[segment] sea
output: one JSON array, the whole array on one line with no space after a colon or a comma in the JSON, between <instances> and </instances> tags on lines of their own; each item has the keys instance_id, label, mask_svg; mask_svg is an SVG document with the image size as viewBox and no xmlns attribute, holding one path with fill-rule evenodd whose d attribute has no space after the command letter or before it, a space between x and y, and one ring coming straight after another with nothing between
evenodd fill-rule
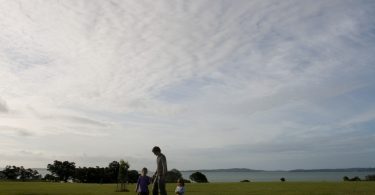
<instances>
[{"instance_id":1,"label":"sea","mask_svg":"<svg viewBox=\"0 0 375 195\"><path fill-rule=\"evenodd\" d=\"M209 182L239 182L243 180L248 180L252 182L279 182L281 178L285 178L287 182L288 181L312 182L325 181L329 182L342 181L344 176L351 178L356 177L363 179L368 175L375 175L375 172L367 172L363 171L359 172L354 171L344 172L300 172L278 171L263 171L255 172L247 171L241 172L221 171L217 172L211 171L199 171L206 176ZM190 175L196 171L181 171L183 178L189 179ZM37 169L40 174L44 176L45 174L50 173L45 169Z\"/></svg>"},{"instance_id":2,"label":"sea","mask_svg":"<svg viewBox=\"0 0 375 195\"><path fill-rule=\"evenodd\" d=\"M343 181L343 177L346 176L350 178L357 177L364 179L368 175L374 175L375 172L300 172L278 171L272 171L250 172L232 172L228 171L218 172L204 172L204 171L200 173L202 173L206 176L209 182L239 182L243 180L248 180L252 182L274 182L278 181L279 182L281 178L285 178L286 181L309 182L327 181L328 182ZM182 171L183 178L188 178L194 172L188 171Z\"/></svg>"}]
</instances>

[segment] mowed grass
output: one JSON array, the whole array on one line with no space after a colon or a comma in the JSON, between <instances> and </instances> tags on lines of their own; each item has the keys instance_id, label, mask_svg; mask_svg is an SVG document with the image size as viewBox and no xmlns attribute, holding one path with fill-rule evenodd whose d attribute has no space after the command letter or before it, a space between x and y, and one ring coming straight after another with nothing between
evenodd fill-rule
<instances>
[{"instance_id":1,"label":"mowed grass","mask_svg":"<svg viewBox=\"0 0 375 195\"><path fill-rule=\"evenodd\" d=\"M283 183L279 182L251 182L249 183L219 183L197 184L196 183L186 184L186 195L267 195L271 194L280 195L302 195L300 194L321 195L375 195L375 182L287 182ZM0 195L109 195L134 194L135 185L133 184L128 185L129 192L115 192L116 186L115 184L83 184L61 183L29 182L0 182ZM167 184L168 195L174 195L175 184Z\"/></svg>"}]
</instances>

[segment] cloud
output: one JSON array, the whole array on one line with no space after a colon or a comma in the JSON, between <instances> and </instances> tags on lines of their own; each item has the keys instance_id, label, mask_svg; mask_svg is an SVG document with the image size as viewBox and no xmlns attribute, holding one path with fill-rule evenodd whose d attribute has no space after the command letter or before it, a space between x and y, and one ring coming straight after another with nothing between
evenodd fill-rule
<instances>
[{"instance_id":1,"label":"cloud","mask_svg":"<svg viewBox=\"0 0 375 195\"><path fill-rule=\"evenodd\" d=\"M71 114L75 114L73 113L69 113L70 115L66 115L60 114L62 115L48 114L44 114L44 115L39 113L34 109L33 108L29 108L29 109L34 115L42 120L48 120L53 121L66 122L76 124L86 125L100 127L105 128L103 127L108 127L111 125L104 122L99 121L84 117L80 116L75 116Z\"/></svg>"},{"instance_id":2,"label":"cloud","mask_svg":"<svg viewBox=\"0 0 375 195\"><path fill-rule=\"evenodd\" d=\"M324 153L325 148L332 153L347 150L346 143L357 144L352 151L352 155L368 146L368 152L373 151L369 144L374 134L367 129L372 126L374 75L374 23L371 19L375 5L372 1L304 1L257 1L215 2L207 1L191 2L169 1L151 2L89 1L13 1L1 4L0 13L0 91L1 95L0 104L0 126L6 128L6 134L30 135L44 145L26 145L14 136L10 139L0 138L3 142L13 146L19 151L42 152L50 160L53 153L59 156L79 156L83 153L90 156L119 158L123 155L139 163L150 158L149 150L154 145L159 145L171 154L170 159L176 166L199 167L199 163L210 165L212 159L204 156L215 155L223 151L232 156L219 166L260 166L270 158L267 154L283 159L304 158L312 152ZM195 159L184 166L178 151L184 151ZM252 164L252 159L241 157L247 152L258 155L260 159ZM324 160L316 160L321 164L316 166L324 166ZM80 161L97 161L76 159ZM235 160L241 159L242 164Z\"/></svg>"},{"instance_id":3,"label":"cloud","mask_svg":"<svg viewBox=\"0 0 375 195\"><path fill-rule=\"evenodd\" d=\"M20 128L8 126L0 126L0 132L2 133L19 136L22 137L27 137L35 135L33 133L33 132Z\"/></svg>"},{"instance_id":4,"label":"cloud","mask_svg":"<svg viewBox=\"0 0 375 195\"><path fill-rule=\"evenodd\" d=\"M5 113L9 111L8 107L6 103L6 102L1 99L0 100L0 112L1 112Z\"/></svg>"}]
</instances>

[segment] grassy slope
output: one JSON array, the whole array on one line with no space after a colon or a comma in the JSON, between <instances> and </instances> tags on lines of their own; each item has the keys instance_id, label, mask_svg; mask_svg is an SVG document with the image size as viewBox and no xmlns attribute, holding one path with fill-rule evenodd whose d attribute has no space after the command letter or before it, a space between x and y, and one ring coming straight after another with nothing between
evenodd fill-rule
<instances>
[{"instance_id":1,"label":"grassy slope","mask_svg":"<svg viewBox=\"0 0 375 195\"><path fill-rule=\"evenodd\" d=\"M257 182L253 183L222 183L200 184L187 184L186 187L187 190L186 195L249 195L278 194L285 195L314 194L324 195L322 194L337 195L368 195L375 194L375 182L288 182L284 183L274 182ZM108 195L131 194L136 194L133 190L135 186L133 185L129 185L130 192L120 193L115 191L114 193L116 185L110 184L101 185L99 184L69 184L33 182L0 182L0 195L84 195ZM175 184L168 184L167 188L170 195L173 195Z\"/></svg>"}]
</instances>

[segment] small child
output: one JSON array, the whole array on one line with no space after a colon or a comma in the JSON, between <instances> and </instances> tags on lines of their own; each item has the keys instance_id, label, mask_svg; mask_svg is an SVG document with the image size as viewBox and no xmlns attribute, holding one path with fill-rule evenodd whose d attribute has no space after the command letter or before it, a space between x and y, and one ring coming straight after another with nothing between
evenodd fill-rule
<instances>
[{"instance_id":1,"label":"small child","mask_svg":"<svg viewBox=\"0 0 375 195\"><path fill-rule=\"evenodd\" d=\"M143 168L141 172L141 174L138 178L136 189L136 191L138 194L139 195L149 195L148 185L151 183L151 179L148 175L147 177L147 172L148 172L147 168Z\"/></svg>"},{"instance_id":2,"label":"small child","mask_svg":"<svg viewBox=\"0 0 375 195\"><path fill-rule=\"evenodd\" d=\"M181 178L177 180L177 186L175 190L175 194L178 195L184 195L185 189L184 185L184 181L183 178Z\"/></svg>"}]
</instances>

